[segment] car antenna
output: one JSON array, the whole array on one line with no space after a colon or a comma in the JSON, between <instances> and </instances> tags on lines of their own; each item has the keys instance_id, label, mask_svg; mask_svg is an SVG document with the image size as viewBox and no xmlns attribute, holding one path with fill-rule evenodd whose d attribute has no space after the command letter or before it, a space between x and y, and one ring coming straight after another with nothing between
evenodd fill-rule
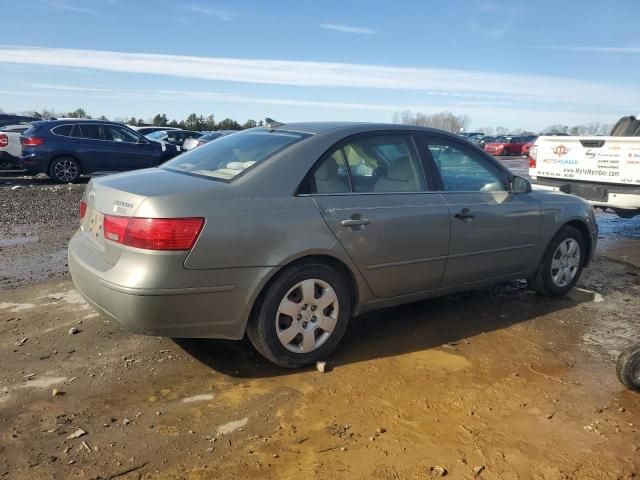
<instances>
[{"instance_id":1,"label":"car antenna","mask_svg":"<svg viewBox=\"0 0 640 480\"><path fill-rule=\"evenodd\" d=\"M277 127L285 125L284 123L276 121L270 118L266 118L265 120L265 124L268 129L271 130L272 130Z\"/></svg>"}]
</instances>

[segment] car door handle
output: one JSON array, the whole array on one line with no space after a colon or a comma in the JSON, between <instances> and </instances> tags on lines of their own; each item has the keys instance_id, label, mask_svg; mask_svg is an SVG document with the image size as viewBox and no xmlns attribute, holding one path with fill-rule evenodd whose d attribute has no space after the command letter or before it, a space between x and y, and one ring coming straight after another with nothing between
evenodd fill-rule
<instances>
[{"instance_id":1,"label":"car door handle","mask_svg":"<svg viewBox=\"0 0 640 480\"><path fill-rule=\"evenodd\" d=\"M460 212L455 214L454 216L458 219L464 221L469 221L474 218L475 218L475 215L471 214L470 210L467 208L463 208Z\"/></svg>"},{"instance_id":2,"label":"car door handle","mask_svg":"<svg viewBox=\"0 0 640 480\"><path fill-rule=\"evenodd\" d=\"M370 219L364 218L353 218L349 219L345 219L341 221L341 225L346 227L361 226L367 225L371 223Z\"/></svg>"}]
</instances>

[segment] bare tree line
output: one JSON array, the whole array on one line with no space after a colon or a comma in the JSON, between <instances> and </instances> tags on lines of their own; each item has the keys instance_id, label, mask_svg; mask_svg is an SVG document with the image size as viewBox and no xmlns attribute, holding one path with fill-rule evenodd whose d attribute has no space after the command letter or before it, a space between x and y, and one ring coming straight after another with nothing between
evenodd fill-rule
<instances>
[{"instance_id":1,"label":"bare tree line","mask_svg":"<svg viewBox=\"0 0 640 480\"><path fill-rule=\"evenodd\" d=\"M450 112L446 111L434 114L428 114L408 110L400 112L396 112L392 118L393 123L399 124L414 125L436 128L456 133L461 133L467 130L471 122L470 116L464 115L456 115ZM589 122L589 123L577 125L570 127L568 125L556 124L551 125L538 132L527 130L520 128L508 128L501 126L495 127L481 127L473 130L490 136L497 135L508 135L563 134L583 136L602 135L609 135L614 125L598 122Z\"/></svg>"}]
</instances>

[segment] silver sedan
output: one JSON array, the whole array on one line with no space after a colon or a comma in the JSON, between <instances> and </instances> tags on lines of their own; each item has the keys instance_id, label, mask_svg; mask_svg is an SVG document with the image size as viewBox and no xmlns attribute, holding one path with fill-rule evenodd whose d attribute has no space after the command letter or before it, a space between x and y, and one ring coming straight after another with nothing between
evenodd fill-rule
<instances>
[{"instance_id":1,"label":"silver sedan","mask_svg":"<svg viewBox=\"0 0 640 480\"><path fill-rule=\"evenodd\" d=\"M597 241L597 227L591 206L579 198L558 192L532 191L528 180L513 175L493 158L465 140L440 130L396 125L345 123L268 124L263 128L255 128L218 139L154 168L93 179L88 185L80 207L81 227L69 244L69 266L76 287L96 310L129 330L147 335L241 339L246 333L257 350L274 363L287 367L304 366L327 356L337 347L352 317L368 311L519 278L527 278L532 289L550 296L563 295L573 288L592 255Z\"/></svg>"}]
</instances>

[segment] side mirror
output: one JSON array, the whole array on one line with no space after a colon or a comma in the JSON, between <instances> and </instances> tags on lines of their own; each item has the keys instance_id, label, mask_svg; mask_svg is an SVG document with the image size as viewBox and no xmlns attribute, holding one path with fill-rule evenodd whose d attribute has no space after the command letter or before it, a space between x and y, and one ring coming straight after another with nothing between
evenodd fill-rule
<instances>
[{"instance_id":1,"label":"side mirror","mask_svg":"<svg viewBox=\"0 0 640 480\"><path fill-rule=\"evenodd\" d=\"M511 185L511 193L517 194L521 194L528 193L532 191L532 187L530 181L523 177L518 176L514 176Z\"/></svg>"}]
</instances>

